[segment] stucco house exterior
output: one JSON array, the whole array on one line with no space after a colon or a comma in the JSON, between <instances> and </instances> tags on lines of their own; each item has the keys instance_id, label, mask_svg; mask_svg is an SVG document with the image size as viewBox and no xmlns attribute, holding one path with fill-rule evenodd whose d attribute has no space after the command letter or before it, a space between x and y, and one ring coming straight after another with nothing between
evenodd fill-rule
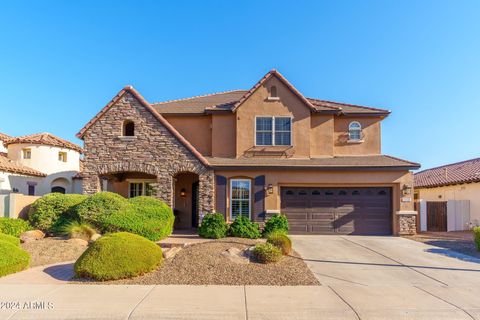
<instances>
[{"instance_id":1,"label":"stucco house exterior","mask_svg":"<svg viewBox=\"0 0 480 320\"><path fill-rule=\"evenodd\" d=\"M4 134L0 134L0 145L2 149L0 153L0 194L19 193L26 195L31 195L40 196L51 192L72 193L81 193L81 180L76 180L72 178L80 172L80 156L82 149L77 145L48 133L40 133L17 137L12 137Z\"/></svg>"},{"instance_id":2,"label":"stucco house exterior","mask_svg":"<svg viewBox=\"0 0 480 320\"><path fill-rule=\"evenodd\" d=\"M472 226L480 226L480 158L473 159L451 164L444 165L419 172L414 174L415 198L421 200L432 201L468 200L469 206L470 221Z\"/></svg>"},{"instance_id":3,"label":"stucco house exterior","mask_svg":"<svg viewBox=\"0 0 480 320\"><path fill-rule=\"evenodd\" d=\"M381 121L391 113L387 110L308 98L304 96L276 70L271 70L249 90L238 90L157 103L149 103L131 86L125 87L90 121L76 135L84 141L83 192L89 194L108 189L130 198L139 195L153 195L162 199L174 208L178 216L177 228L189 228L197 226L203 215L214 211L222 213L229 222L241 214L261 223L270 215L281 212L288 217L292 233L315 234L331 233L350 234L405 234L415 232L416 213L413 209L413 176L410 170L419 169L419 164L381 154Z\"/></svg>"}]
</instances>

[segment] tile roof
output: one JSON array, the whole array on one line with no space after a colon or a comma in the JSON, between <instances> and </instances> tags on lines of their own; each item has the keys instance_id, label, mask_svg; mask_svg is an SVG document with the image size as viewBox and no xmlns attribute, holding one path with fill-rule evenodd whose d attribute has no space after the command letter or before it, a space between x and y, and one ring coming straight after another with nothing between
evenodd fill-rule
<instances>
[{"instance_id":1,"label":"tile roof","mask_svg":"<svg viewBox=\"0 0 480 320\"><path fill-rule=\"evenodd\" d=\"M23 165L18 164L13 161L2 155L0 155L0 171L1 171L20 174L34 176L44 177L47 175L43 173L36 170Z\"/></svg>"},{"instance_id":2,"label":"tile roof","mask_svg":"<svg viewBox=\"0 0 480 320\"><path fill-rule=\"evenodd\" d=\"M10 138L12 137L8 135L0 132L0 140L5 140Z\"/></svg>"},{"instance_id":3,"label":"tile roof","mask_svg":"<svg viewBox=\"0 0 480 320\"><path fill-rule=\"evenodd\" d=\"M306 168L326 169L330 168L337 169L353 168L355 169L362 168L375 169L373 168L383 169L401 168L411 170L420 168L420 164L400 159L386 155L370 155L366 156L340 156L320 158L300 159L289 158L285 159L262 157L250 158L246 157L238 158L228 158L206 157L212 167L229 167L233 168L242 167L273 167Z\"/></svg>"},{"instance_id":4,"label":"tile roof","mask_svg":"<svg viewBox=\"0 0 480 320\"><path fill-rule=\"evenodd\" d=\"M4 141L4 145L7 146L10 144L24 143L33 144L37 144L53 146L71 149L82 153L82 148L79 146L73 143L53 135L49 133L39 133L35 134L9 138Z\"/></svg>"},{"instance_id":5,"label":"tile roof","mask_svg":"<svg viewBox=\"0 0 480 320\"><path fill-rule=\"evenodd\" d=\"M474 182L480 182L480 158L478 158L469 160L437 167L419 172L414 175L414 184L415 188L425 188Z\"/></svg>"}]
</instances>

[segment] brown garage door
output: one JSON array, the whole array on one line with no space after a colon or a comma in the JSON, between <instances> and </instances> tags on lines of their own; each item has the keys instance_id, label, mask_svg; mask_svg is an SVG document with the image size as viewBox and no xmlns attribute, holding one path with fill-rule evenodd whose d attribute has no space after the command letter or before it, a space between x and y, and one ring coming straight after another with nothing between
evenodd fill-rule
<instances>
[{"instance_id":1,"label":"brown garage door","mask_svg":"<svg viewBox=\"0 0 480 320\"><path fill-rule=\"evenodd\" d=\"M281 187L281 212L287 216L290 226L290 232L294 234L335 234L384 235L392 234L392 228L391 189L386 187L364 188L323 188Z\"/></svg>"}]
</instances>

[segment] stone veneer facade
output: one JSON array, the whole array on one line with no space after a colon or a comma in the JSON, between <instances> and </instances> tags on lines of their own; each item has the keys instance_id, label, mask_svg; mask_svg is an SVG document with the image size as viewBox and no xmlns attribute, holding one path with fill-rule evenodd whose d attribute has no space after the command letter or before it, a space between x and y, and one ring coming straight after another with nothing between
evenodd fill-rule
<instances>
[{"instance_id":1,"label":"stone veneer facade","mask_svg":"<svg viewBox=\"0 0 480 320\"><path fill-rule=\"evenodd\" d=\"M201 162L133 96L130 92L126 92L114 105L87 130L83 138L85 159L83 189L84 194L92 194L101 190L100 176L107 174L123 172L137 172L156 175L156 182L153 186L157 196L173 208L174 177L180 173L190 172L199 175L199 197L200 215L214 211L214 173ZM125 120L132 120L135 125L135 137L122 137L123 125Z\"/></svg>"}]
</instances>

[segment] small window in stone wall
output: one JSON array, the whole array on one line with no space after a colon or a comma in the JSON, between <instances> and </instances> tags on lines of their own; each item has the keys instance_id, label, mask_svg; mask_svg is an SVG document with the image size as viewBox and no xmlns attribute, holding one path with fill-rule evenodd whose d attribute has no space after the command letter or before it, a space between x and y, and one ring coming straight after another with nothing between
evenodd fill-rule
<instances>
[{"instance_id":1,"label":"small window in stone wall","mask_svg":"<svg viewBox=\"0 0 480 320\"><path fill-rule=\"evenodd\" d=\"M124 123L123 128L123 136L135 136L135 126L134 122L130 120L126 120Z\"/></svg>"}]
</instances>

